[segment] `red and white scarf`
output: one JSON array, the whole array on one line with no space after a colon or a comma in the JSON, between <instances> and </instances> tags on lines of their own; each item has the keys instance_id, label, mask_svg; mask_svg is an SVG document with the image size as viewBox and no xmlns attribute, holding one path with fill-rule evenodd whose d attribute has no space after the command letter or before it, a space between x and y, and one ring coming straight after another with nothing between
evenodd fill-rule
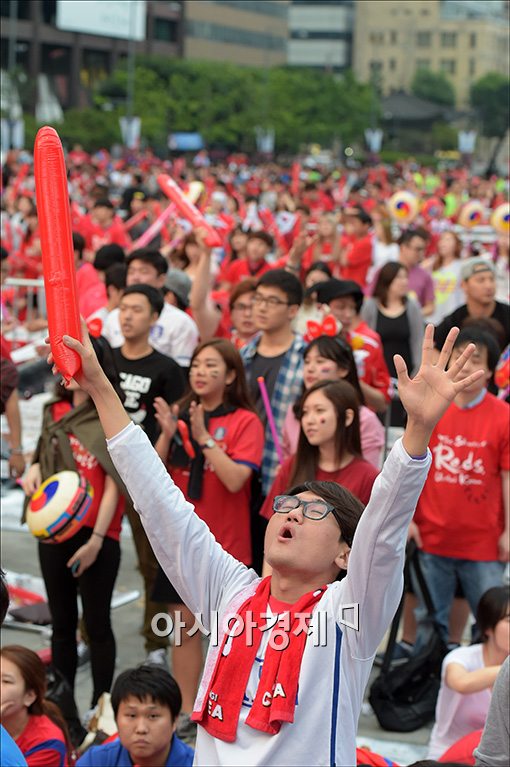
<instances>
[{"instance_id":1,"label":"red and white scarf","mask_svg":"<svg viewBox=\"0 0 510 767\"><path fill-rule=\"evenodd\" d=\"M200 710L193 713L192 720L200 724L212 736L228 742L235 741L241 706L252 668L263 637L263 628L267 625L271 578L267 577L260 582L255 593L243 603L237 613L238 620L228 624L230 628L223 638L221 649L205 695ZM312 592L308 592L289 608L288 613L281 615L270 632L278 631L278 641L268 642L261 674L254 701L245 723L253 728L271 734L277 734L283 722L293 722L301 663L308 633L303 628L303 613L309 618L314 607L326 590L325 586ZM251 632L239 632L238 626L253 626Z\"/></svg>"}]
</instances>

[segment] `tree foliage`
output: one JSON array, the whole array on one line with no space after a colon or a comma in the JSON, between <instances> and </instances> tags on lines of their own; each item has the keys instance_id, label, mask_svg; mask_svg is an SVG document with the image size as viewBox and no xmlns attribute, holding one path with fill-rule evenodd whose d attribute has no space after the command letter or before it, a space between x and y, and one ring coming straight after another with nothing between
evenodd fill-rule
<instances>
[{"instance_id":1,"label":"tree foliage","mask_svg":"<svg viewBox=\"0 0 510 767\"><path fill-rule=\"evenodd\" d=\"M504 138L509 124L509 101L510 79L497 72L490 72L474 83L471 89L471 104L478 114L481 123L483 134L488 137Z\"/></svg>"},{"instance_id":2,"label":"tree foliage","mask_svg":"<svg viewBox=\"0 0 510 767\"><path fill-rule=\"evenodd\" d=\"M165 146L168 132L199 131L209 146L251 151L255 149L255 127L274 128L276 137L277 152L296 152L303 143L317 143L328 146L338 137L345 142L359 141L369 124L373 101L372 87L357 82L350 73L340 78L331 74L302 68L279 67L269 69L237 66L232 64L141 56L136 59L134 113L142 117L142 135L155 147ZM126 70L116 70L109 79L103 82L94 99L98 107L108 106L110 116L124 114L127 85Z\"/></svg>"},{"instance_id":3,"label":"tree foliage","mask_svg":"<svg viewBox=\"0 0 510 767\"><path fill-rule=\"evenodd\" d=\"M411 92L418 97L436 103L453 106L455 103L455 91L453 86L443 72L434 72L428 69L418 69L415 74L411 86Z\"/></svg>"}]
</instances>

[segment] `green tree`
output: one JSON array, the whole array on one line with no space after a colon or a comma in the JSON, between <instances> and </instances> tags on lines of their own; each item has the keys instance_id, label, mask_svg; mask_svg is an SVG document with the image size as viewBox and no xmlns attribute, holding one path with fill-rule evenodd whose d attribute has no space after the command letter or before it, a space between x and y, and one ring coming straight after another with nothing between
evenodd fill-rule
<instances>
[{"instance_id":1,"label":"green tree","mask_svg":"<svg viewBox=\"0 0 510 767\"><path fill-rule=\"evenodd\" d=\"M275 128L277 152L296 152L301 144L315 142L328 146L338 136L347 141L359 140L369 123L374 101L371 87L357 82L351 73L339 78L324 72L286 67L266 68L245 67L211 61L188 61L149 56L137 57L134 112L142 117L142 135L155 147L165 143L167 133L178 131L199 131L209 146L220 146L226 149L241 149L249 152L255 149L255 126ZM120 114L125 108L126 70L119 70L102 83L96 97L98 107L108 103Z\"/></svg>"},{"instance_id":2,"label":"green tree","mask_svg":"<svg viewBox=\"0 0 510 767\"><path fill-rule=\"evenodd\" d=\"M418 69L415 73L411 86L411 92L417 97L440 104L453 106L455 103L455 91L453 86L443 72L434 72L428 69Z\"/></svg>"},{"instance_id":3,"label":"green tree","mask_svg":"<svg viewBox=\"0 0 510 767\"><path fill-rule=\"evenodd\" d=\"M510 79L502 74L495 72L489 72L472 85L470 94L472 106L475 110L479 119L483 136L497 139L494 145L493 151L488 164L486 172L489 176L495 169L496 159L508 129L509 121L509 101Z\"/></svg>"}]
</instances>

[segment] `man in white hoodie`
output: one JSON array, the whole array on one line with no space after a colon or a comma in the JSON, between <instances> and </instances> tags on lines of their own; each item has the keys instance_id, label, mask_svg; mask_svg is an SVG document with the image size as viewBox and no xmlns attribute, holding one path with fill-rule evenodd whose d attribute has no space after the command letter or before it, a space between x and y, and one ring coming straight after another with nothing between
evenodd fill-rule
<instances>
[{"instance_id":1,"label":"man in white hoodie","mask_svg":"<svg viewBox=\"0 0 510 767\"><path fill-rule=\"evenodd\" d=\"M113 461L126 484L161 565L189 608L201 617L202 625L213 633L193 717L198 724L195 765L355 765L356 730L364 692L375 654L400 600L407 529L431 462L427 445L432 430L456 394L481 376L481 370L463 379L462 368L474 350L470 345L448 370L446 366L459 329L452 329L435 365L431 324L425 333L421 367L414 380L409 379L403 358L396 356L400 396L409 416L405 433L392 450L376 483L366 511L343 489L331 483L309 483L274 499L274 513L266 532L265 555L273 574L265 580L230 556L219 545L174 484L142 431L130 420L98 364L85 332L83 344L66 336L65 343L80 354L83 366L76 380L94 398Z\"/></svg>"}]
</instances>

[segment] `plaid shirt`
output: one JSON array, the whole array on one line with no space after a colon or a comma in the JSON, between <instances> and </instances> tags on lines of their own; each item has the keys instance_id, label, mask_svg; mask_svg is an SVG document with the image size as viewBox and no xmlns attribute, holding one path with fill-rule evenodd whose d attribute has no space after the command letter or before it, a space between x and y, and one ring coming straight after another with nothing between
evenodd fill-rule
<instances>
[{"instance_id":1,"label":"plaid shirt","mask_svg":"<svg viewBox=\"0 0 510 767\"><path fill-rule=\"evenodd\" d=\"M289 407L297 398L301 394L303 382L303 352L307 345L301 336L296 334L292 344L286 353L279 370L271 400L271 406L276 426L276 431L281 437L284 421ZM268 423L265 430L265 440L261 470L262 488L264 495L268 494L274 480L279 467L279 459ZM245 367L247 378L250 378L253 359L256 354L260 337L260 333L240 350Z\"/></svg>"}]
</instances>

